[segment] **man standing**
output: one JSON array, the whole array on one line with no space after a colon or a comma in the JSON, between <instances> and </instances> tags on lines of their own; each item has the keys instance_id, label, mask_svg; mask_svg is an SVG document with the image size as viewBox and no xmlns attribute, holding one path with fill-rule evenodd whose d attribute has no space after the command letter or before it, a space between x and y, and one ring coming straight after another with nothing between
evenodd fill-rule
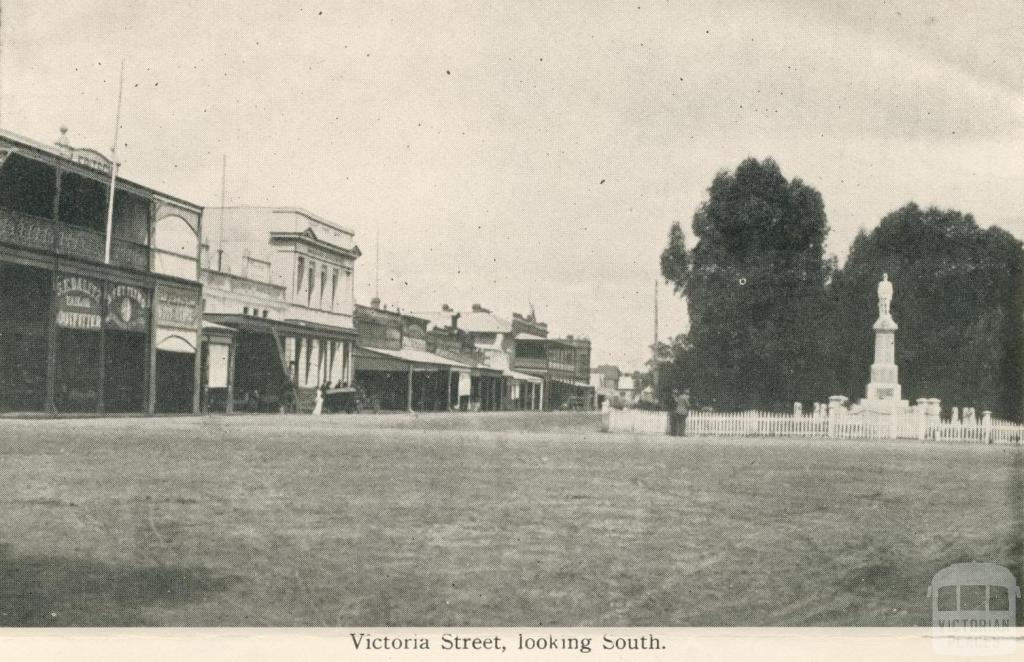
<instances>
[{"instance_id":1,"label":"man standing","mask_svg":"<svg viewBox=\"0 0 1024 662\"><path fill-rule=\"evenodd\" d=\"M677 390L673 392L675 403L675 409L673 419L673 436L685 436L686 432L686 423L690 407L689 389L685 389L681 395Z\"/></svg>"}]
</instances>

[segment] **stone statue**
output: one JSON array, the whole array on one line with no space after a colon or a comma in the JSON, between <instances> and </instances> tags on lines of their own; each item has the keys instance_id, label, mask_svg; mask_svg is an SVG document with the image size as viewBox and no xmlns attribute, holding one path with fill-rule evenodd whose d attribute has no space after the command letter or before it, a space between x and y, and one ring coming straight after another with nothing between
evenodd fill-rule
<instances>
[{"instance_id":1,"label":"stone statue","mask_svg":"<svg viewBox=\"0 0 1024 662\"><path fill-rule=\"evenodd\" d=\"M886 272L878 285L877 292L878 296L879 310L880 317L886 318L890 316L890 305L893 294L893 287Z\"/></svg>"}]
</instances>

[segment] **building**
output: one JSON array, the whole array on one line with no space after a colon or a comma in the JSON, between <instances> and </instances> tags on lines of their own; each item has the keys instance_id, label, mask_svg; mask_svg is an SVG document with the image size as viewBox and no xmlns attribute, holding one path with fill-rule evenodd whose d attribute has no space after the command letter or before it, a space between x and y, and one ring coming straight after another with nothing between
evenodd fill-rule
<instances>
[{"instance_id":1,"label":"building","mask_svg":"<svg viewBox=\"0 0 1024 662\"><path fill-rule=\"evenodd\" d=\"M512 321L501 317L479 304L473 304L470 311L456 312L447 305L442 305L442 310L417 314L431 321L434 328L458 332L468 337L480 358L476 360L476 370L470 382L471 396L471 408L487 411L496 410L528 410L541 408L543 380L535 376L513 370L512 362L515 351L515 332L526 319L514 314Z\"/></svg>"},{"instance_id":2,"label":"building","mask_svg":"<svg viewBox=\"0 0 1024 662\"><path fill-rule=\"evenodd\" d=\"M542 408L548 410L571 409L591 409L594 405L594 390L589 381L590 343L589 339L570 336L563 338L551 338L539 336L528 332L520 332L515 334L515 351L512 369L543 379Z\"/></svg>"},{"instance_id":3,"label":"building","mask_svg":"<svg viewBox=\"0 0 1024 662\"><path fill-rule=\"evenodd\" d=\"M112 203L112 232L107 235L107 219L113 163L99 152L70 146L65 127L57 143L49 145L0 130L0 412L92 413L189 413L199 411L199 363L196 359L200 340L201 312L199 258L202 211L199 206L118 176Z\"/></svg>"},{"instance_id":4,"label":"building","mask_svg":"<svg viewBox=\"0 0 1024 662\"><path fill-rule=\"evenodd\" d=\"M207 329L205 389L212 409L245 409L253 411L312 410L318 387L326 383L337 389L353 389L354 377L353 351L357 334L354 325L354 267L360 253L352 230L298 207L248 207L207 208L202 247L202 278L205 285L205 321L235 331L233 338Z\"/></svg>"},{"instance_id":5,"label":"building","mask_svg":"<svg viewBox=\"0 0 1024 662\"><path fill-rule=\"evenodd\" d=\"M438 411L451 411L463 405L470 407L473 373L480 374L480 368L462 360L463 346L457 338L453 340L428 331L429 319L383 308L379 299L374 298L370 306L356 305L355 324L359 335L355 356L355 378L364 400L373 410Z\"/></svg>"},{"instance_id":6,"label":"building","mask_svg":"<svg viewBox=\"0 0 1024 662\"><path fill-rule=\"evenodd\" d=\"M594 407L594 390L589 384L591 343L584 337L548 338L548 324L537 321L535 314L523 315L514 312L511 319L501 317L479 304L473 304L470 311L456 313L445 305L440 312L416 313L437 325L454 324L472 338L474 346L485 354L486 365L501 370L503 379L500 389L500 409L590 409Z\"/></svg>"},{"instance_id":7,"label":"building","mask_svg":"<svg viewBox=\"0 0 1024 662\"><path fill-rule=\"evenodd\" d=\"M618 396L618 390L619 381L622 376L622 372L617 366L607 365L601 365L590 370L590 385L594 389L595 397L595 406L601 408L606 401L610 405L615 404Z\"/></svg>"}]
</instances>

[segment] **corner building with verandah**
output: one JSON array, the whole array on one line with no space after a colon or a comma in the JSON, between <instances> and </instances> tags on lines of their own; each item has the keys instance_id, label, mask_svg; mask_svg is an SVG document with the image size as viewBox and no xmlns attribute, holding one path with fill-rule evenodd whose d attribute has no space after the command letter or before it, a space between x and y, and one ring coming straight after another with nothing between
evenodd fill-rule
<instances>
[{"instance_id":1,"label":"corner building with verandah","mask_svg":"<svg viewBox=\"0 0 1024 662\"><path fill-rule=\"evenodd\" d=\"M0 413L114 414L191 413L198 411L199 365L197 359L201 328L201 292L199 269L200 206L117 176L115 186L109 256L106 232L113 162L94 150L71 147L64 130L52 146L0 130Z\"/></svg>"}]
</instances>

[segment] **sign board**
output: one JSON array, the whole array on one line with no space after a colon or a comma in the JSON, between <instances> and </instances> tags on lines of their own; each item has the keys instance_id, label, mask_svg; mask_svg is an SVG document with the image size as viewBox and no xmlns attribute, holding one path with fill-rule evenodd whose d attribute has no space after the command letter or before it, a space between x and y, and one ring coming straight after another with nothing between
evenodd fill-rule
<instances>
[{"instance_id":1,"label":"sign board","mask_svg":"<svg viewBox=\"0 0 1024 662\"><path fill-rule=\"evenodd\" d=\"M160 286L157 291L157 326L164 328L172 328L195 331L199 322L201 311L200 296L198 291L189 289Z\"/></svg>"},{"instance_id":2,"label":"sign board","mask_svg":"<svg viewBox=\"0 0 1024 662\"><path fill-rule=\"evenodd\" d=\"M149 317L150 301L148 292L136 286L108 284L106 295L106 314L105 321L107 328L127 331L146 332L149 327Z\"/></svg>"},{"instance_id":3,"label":"sign board","mask_svg":"<svg viewBox=\"0 0 1024 662\"><path fill-rule=\"evenodd\" d=\"M88 278L77 276L60 276L57 281L55 294L57 299L57 325L62 328L80 330L92 330L99 331L102 327L102 287L99 282Z\"/></svg>"}]
</instances>

